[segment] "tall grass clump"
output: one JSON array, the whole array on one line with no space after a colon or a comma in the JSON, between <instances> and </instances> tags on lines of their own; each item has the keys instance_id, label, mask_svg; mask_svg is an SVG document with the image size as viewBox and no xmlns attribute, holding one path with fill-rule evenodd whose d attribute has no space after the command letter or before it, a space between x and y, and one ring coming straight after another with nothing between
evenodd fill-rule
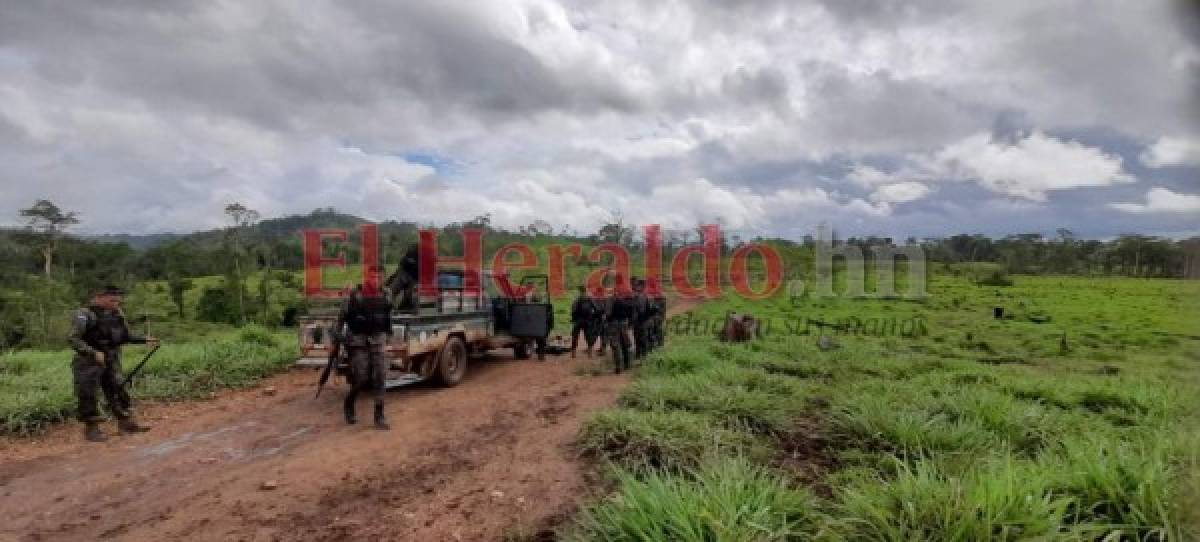
<instances>
[{"instance_id":1,"label":"tall grass clump","mask_svg":"<svg viewBox=\"0 0 1200 542\"><path fill-rule=\"evenodd\" d=\"M610 461L629 469L662 468L673 470L696 466L706 459L720 454L753 456L762 459L766 454L765 446L749 434L720 427L711 416L687 412L654 410L647 411L619 408L602 412L585 422L578 440L579 447L586 455Z\"/></svg>"},{"instance_id":2,"label":"tall grass clump","mask_svg":"<svg viewBox=\"0 0 1200 542\"><path fill-rule=\"evenodd\" d=\"M761 542L808 539L816 534L817 515L813 498L805 492L787 487L779 476L741 459L727 459L707 463L682 475L655 470L642 476L622 471L616 474L618 487L614 495L585 509L575 524L569 528L564 538L571 541Z\"/></svg>"},{"instance_id":3,"label":"tall grass clump","mask_svg":"<svg viewBox=\"0 0 1200 542\"><path fill-rule=\"evenodd\" d=\"M619 401L623 406L646 410L681 410L710 415L727 427L762 433L772 433L784 430L804 408L805 391L799 384L786 378L760 371L724 366L696 373L688 373L670 377L662 376L641 378L628 388Z\"/></svg>"},{"instance_id":4,"label":"tall grass clump","mask_svg":"<svg viewBox=\"0 0 1200 542\"><path fill-rule=\"evenodd\" d=\"M1046 481L1034 474L1029 466L1012 462L996 462L961 474L946 471L933 459L903 460L896 458L891 461L892 471L887 473L864 472L852 477L837 490L837 503L832 514L839 519L832 522L839 539L866 540L949 542L956 541L1056 539L1066 531L1063 519L1072 504L1071 499L1054 495L1046 490Z\"/></svg>"}]
</instances>

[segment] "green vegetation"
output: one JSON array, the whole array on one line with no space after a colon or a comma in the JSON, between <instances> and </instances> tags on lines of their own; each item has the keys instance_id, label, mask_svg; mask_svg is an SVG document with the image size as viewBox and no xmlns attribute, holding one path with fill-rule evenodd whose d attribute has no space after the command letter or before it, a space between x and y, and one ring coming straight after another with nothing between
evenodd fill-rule
<instances>
[{"instance_id":1,"label":"green vegetation","mask_svg":"<svg viewBox=\"0 0 1200 542\"><path fill-rule=\"evenodd\" d=\"M669 348L648 358L617 407L587 421L578 440L584 452L614 466L616 487L612 496L588 506L563 535L578 540L851 540L927 541L1024 540L1188 540L1200 535L1196 512L1200 507L1200 407L1195 391L1200 384L1199 283L1174 280L1011 276L1012 286L982 286L976 278L993 272L985 266L974 272L933 276L926 300L778 297L761 303L728 298L671 320ZM747 344L722 344L710 333L728 310L751 313L764 321L766 337ZM994 307L1004 307L1004 318L993 318Z\"/></svg>"},{"instance_id":2,"label":"green vegetation","mask_svg":"<svg viewBox=\"0 0 1200 542\"><path fill-rule=\"evenodd\" d=\"M175 399L205 396L218 389L248 385L289 365L298 357L294 336L289 332L271 332L258 326L248 326L238 331L216 333L207 340L177 344L164 344L133 382L134 394L139 398ZM30 433L72 416L75 408L70 367L72 354L69 350L49 351L33 351L25 350L0 355L0 433ZM128 370L142 358L146 348L136 346L125 348L123 366Z\"/></svg>"}]
</instances>

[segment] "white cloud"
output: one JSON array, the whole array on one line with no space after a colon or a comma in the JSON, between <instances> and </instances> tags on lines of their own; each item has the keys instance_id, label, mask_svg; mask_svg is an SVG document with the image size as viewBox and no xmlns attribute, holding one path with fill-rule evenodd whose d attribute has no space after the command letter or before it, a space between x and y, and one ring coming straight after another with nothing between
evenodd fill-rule
<instances>
[{"instance_id":1,"label":"white cloud","mask_svg":"<svg viewBox=\"0 0 1200 542\"><path fill-rule=\"evenodd\" d=\"M641 217L641 221L658 223L668 228L686 228L700 223L717 221L730 228L739 229L763 226L764 197L744 188L731 189L715 185L708 179L698 179L653 187L649 200L658 204L645 215Z\"/></svg>"},{"instance_id":2,"label":"white cloud","mask_svg":"<svg viewBox=\"0 0 1200 542\"><path fill-rule=\"evenodd\" d=\"M1155 187L1146 192L1146 203L1110 203L1109 206L1123 212L1140 214L1149 213L1196 213L1196 218L1200 218L1200 195L1177 193L1163 187Z\"/></svg>"},{"instance_id":3,"label":"white cloud","mask_svg":"<svg viewBox=\"0 0 1200 542\"><path fill-rule=\"evenodd\" d=\"M918 200L928 195L931 191L928 186L917 182L907 181L898 183L882 185L871 194L870 200L879 203L905 203Z\"/></svg>"},{"instance_id":4,"label":"white cloud","mask_svg":"<svg viewBox=\"0 0 1200 542\"><path fill-rule=\"evenodd\" d=\"M1159 168L1169 166L1200 166L1200 140L1180 137L1168 137L1164 136L1148 147L1139 157L1142 163L1151 168Z\"/></svg>"},{"instance_id":5,"label":"white cloud","mask_svg":"<svg viewBox=\"0 0 1200 542\"><path fill-rule=\"evenodd\" d=\"M994 141L988 134L980 133L951 144L924 160L926 168L935 174L974 181L993 192L1038 202L1045 201L1047 192L1084 187L1094 187L1135 182L1135 178L1124 171L1121 157L1072 141L1062 141L1046 135L1040 131L1035 131L1012 144Z\"/></svg>"},{"instance_id":6,"label":"white cloud","mask_svg":"<svg viewBox=\"0 0 1200 542\"><path fill-rule=\"evenodd\" d=\"M871 166L863 164L855 164L846 176L846 179L858 185L866 188L893 183L904 180L898 174L885 172L881 170Z\"/></svg>"}]
</instances>

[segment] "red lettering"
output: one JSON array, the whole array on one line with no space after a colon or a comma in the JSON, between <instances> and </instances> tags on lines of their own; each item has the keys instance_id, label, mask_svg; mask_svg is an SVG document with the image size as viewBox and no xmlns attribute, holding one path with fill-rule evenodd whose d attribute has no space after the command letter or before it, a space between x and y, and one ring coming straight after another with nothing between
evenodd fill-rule
<instances>
[{"instance_id":1,"label":"red lettering","mask_svg":"<svg viewBox=\"0 0 1200 542\"><path fill-rule=\"evenodd\" d=\"M588 289L605 291L604 278L615 271L617 280L613 286L619 293L627 293L631 290L629 286L629 280L631 268L629 252L623 247L614 243L604 243L593 248L588 255L590 262L599 263L603 253L611 254L613 259L613 265L592 271L587 278Z\"/></svg>"},{"instance_id":2,"label":"red lettering","mask_svg":"<svg viewBox=\"0 0 1200 542\"><path fill-rule=\"evenodd\" d=\"M539 267L537 255L530 247L522 243L510 243L500 248L494 255L492 268L495 279L507 296L515 298L523 298L534 286L514 286L509 277L509 269L530 269ZM521 258L520 262L508 263L507 258L509 253L519 254Z\"/></svg>"},{"instance_id":3,"label":"red lettering","mask_svg":"<svg viewBox=\"0 0 1200 542\"><path fill-rule=\"evenodd\" d=\"M772 247L762 244L747 244L737 249L733 255L730 270L730 278L736 291L745 298L756 300L765 299L771 295L782 285L783 279L782 261L779 255ZM750 286L747 271L747 261L750 254L756 251L763 259L766 274L763 292L755 293Z\"/></svg>"},{"instance_id":4,"label":"red lettering","mask_svg":"<svg viewBox=\"0 0 1200 542\"><path fill-rule=\"evenodd\" d=\"M482 242L483 230L474 228L462 229L464 253L463 257L447 257L438 255L437 234L436 230L419 230L419 283L418 290L420 295L434 295L438 294L437 272L441 264L461 265L464 271L464 292L473 296L480 291L482 267Z\"/></svg>"},{"instance_id":5,"label":"red lettering","mask_svg":"<svg viewBox=\"0 0 1200 542\"><path fill-rule=\"evenodd\" d=\"M552 297L560 297L566 294L567 290L565 276L565 255L570 254L576 262L580 257L583 249L579 243L567 245L565 249L557 245L552 245L547 248L549 255L549 295Z\"/></svg>"},{"instance_id":6,"label":"red lettering","mask_svg":"<svg viewBox=\"0 0 1200 542\"><path fill-rule=\"evenodd\" d=\"M363 293L368 296L377 295L381 289L381 268L379 264L379 250L378 229L377 225L368 223L359 225L361 240L363 287Z\"/></svg>"},{"instance_id":7,"label":"red lettering","mask_svg":"<svg viewBox=\"0 0 1200 542\"><path fill-rule=\"evenodd\" d=\"M672 281L678 293L684 298L695 298L705 294L709 297L719 297L721 293L719 282L720 256L720 233L718 225L712 224L702 226L703 234L703 246L691 246L685 247L676 253L672 263ZM703 288L694 286L689 279L688 272L689 259L693 255L699 255L704 263L705 276Z\"/></svg>"},{"instance_id":8,"label":"red lettering","mask_svg":"<svg viewBox=\"0 0 1200 542\"><path fill-rule=\"evenodd\" d=\"M656 297L662 295L661 279L662 275L662 239L659 224L644 226L645 244L644 277L646 281L646 294L651 297Z\"/></svg>"},{"instance_id":9,"label":"red lettering","mask_svg":"<svg viewBox=\"0 0 1200 542\"><path fill-rule=\"evenodd\" d=\"M323 239L332 239L344 241L348 239L346 231L337 229L312 229L303 231L304 241L305 271L305 296L312 297L334 298L344 296L344 289L327 289L323 287L322 269L326 265L335 265L343 270L346 266L345 253L341 251L335 258L325 258L323 252Z\"/></svg>"}]
</instances>

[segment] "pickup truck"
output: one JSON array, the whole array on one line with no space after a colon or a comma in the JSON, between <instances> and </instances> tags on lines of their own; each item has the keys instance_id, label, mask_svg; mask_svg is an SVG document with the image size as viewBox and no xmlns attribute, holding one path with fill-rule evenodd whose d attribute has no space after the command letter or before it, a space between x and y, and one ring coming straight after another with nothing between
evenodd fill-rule
<instances>
[{"instance_id":1,"label":"pickup truck","mask_svg":"<svg viewBox=\"0 0 1200 542\"><path fill-rule=\"evenodd\" d=\"M496 275L485 271L481 277L481 287L472 292L464 288L462 271L439 271L437 293L432 295L418 295L415 309L394 311L391 318L393 334L386 347L390 368L386 384L388 389L431 380L446 386L455 386L465 378L470 356L494 350L511 348L517 359L529 358L535 339L546 337L550 331L547 325L548 313L553 310L543 287L541 301L530 300L522 292L536 290L535 282L548 280L544 274L525 277L519 288L512 287L507 275ZM299 320L299 340L302 356L297 365L322 367L327 364L331 345L331 329L336 320L338 306L326 306ZM339 374L346 374L346 361L343 353L336 366Z\"/></svg>"}]
</instances>

